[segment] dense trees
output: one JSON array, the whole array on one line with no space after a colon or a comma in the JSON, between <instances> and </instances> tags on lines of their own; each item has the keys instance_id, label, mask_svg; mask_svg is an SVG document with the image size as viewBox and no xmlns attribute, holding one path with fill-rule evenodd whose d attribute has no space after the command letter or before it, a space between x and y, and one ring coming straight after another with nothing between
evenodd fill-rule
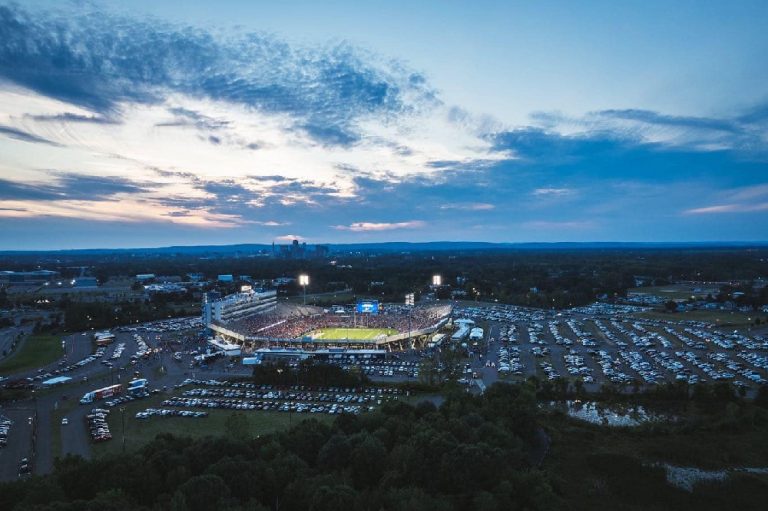
<instances>
[{"instance_id":1,"label":"dense trees","mask_svg":"<svg viewBox=\"0 0 768 511\"><path fill-rule=\"evenodd\" d=\"M676 280L707 281L741 281L746 284L734 289L744 294L738 302L753 305L768 303L768 289L753 292L747 283L765 275L768 252L765 248L711 248L661 249L632 247L627 249L607 248L414 252L333 254L335 265L326 260L291 260L256 257L252 253L190 254L114 253L71 255L20 254L0 256L0 267L11 269L26 269L39 266L59 271L66 277L78 266L89 266L102 283L111 277L150 273L186 278L187 273L200 273L213 280L219 274L247 275L258 281L283 276L294 277L306 271L311 275L310 293L335 291L349 287L356 296L374 296L384 301L400 302L408 291L426 291L433 274L440 274L449 286L438 290L439 297L448 298L452 290L463 291L468 299L503 302L542 307L567 307L593 302L597 296L609 298L622 296L639 281L657 286ZM281 294L296 294L302 292L298 284L281 288ZM237 283L222 286L224 291L236 290Z\"/></svg>"},{"instance_id":2,"label":"dense trees","mask_svg":"<svg viewBox=\"0 0 768 511\"><path fill-rule=\"evenodd\" d=\"M358 416L341 415L331 426L310 419L283 433L250 440L241 439L239 434L193 441L164 434L137 453L90 461L70 456L58 462L53 475L0 485L0 508L9 510L164 509L190 511L214 509L235 510L279 509L290 510L391 509L395 510L508 509L551 509L559 504L544 474L528 466L528 451L533 442L536 410L529 391L520 386L497 385L479 399L459 394L449 398L440 409L428 403L415 407L400 403L388 404L375 413Z\"/></svg>"}]
</instances>

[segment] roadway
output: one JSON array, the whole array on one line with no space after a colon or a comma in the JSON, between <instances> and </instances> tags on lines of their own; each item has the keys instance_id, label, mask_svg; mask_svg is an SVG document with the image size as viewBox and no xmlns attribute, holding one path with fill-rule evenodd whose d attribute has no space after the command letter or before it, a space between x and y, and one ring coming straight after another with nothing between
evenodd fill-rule
<instances>
[{"instance_id":1,"label":"roadway","mask_svg":"<svg viewBox=\"0 0 768 511\"><path fill-rule=\"evenodd\" d=\"M53 435L60 435L61 455L71 454L89 458L91 453L91 442L84 418L98 403L88 406L80 405L79 400L86 392L112 384L129 381L136 372L150 380L150 388L164 388L173 389L173 385L188 377L220 378L251 373L247 367L236 371L226 370L222 361L208 370L193 371L188 368L192 357L185 356L183 362L175 362L169 353L157 354L132 364L130 357L136 353L138 346L131 332L117 332L115 342L106 348L105 356L74 370L58 374L71 377L72 381L66 384L47 389L36 388L31 399L12 403L0 409L0 414L7 416L13 421L9 434L7 447L0 449L0 480L12 480L17 478L19 462L23 458L29 458L34 474L44 474L52 470L55 457ZM90 332L64 336L66 353L62 359L39 369L10 375L8 379L35 378L38 388L43 375L86 358L95 352ZM159 345L155 332L140 332L151 349ZM115 359L110 358L119 343L126 343L121 356ZM198 348L201 343L187 343L182 349L186 350ZM160 336L166 339L179 334L172 332ZM67 417L69 425L61 425L61 417ZM109 361L114 367L108 368L102 361ZM165 366L165 371L160 371L161 366ZM37 419L29 421L36 415Z\"/></svg>"}]
</instances>

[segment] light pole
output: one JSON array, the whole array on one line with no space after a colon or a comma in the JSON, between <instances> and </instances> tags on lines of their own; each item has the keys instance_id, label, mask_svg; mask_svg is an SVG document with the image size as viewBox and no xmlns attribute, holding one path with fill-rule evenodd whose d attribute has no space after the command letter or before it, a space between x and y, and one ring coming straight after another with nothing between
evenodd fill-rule
<instances>
[{"instance_id":1,"label":"light pole","mask_svg":"<svg viewBox=\"0 0 768 511\"><path fill-rule=\"evenodd\" d=\"M408 308L408 335L409 345L413 350L413 346L411 336L411 318L412 308L415 304L415 297L414 293L408 293L405 297L405 304Z\"/></svg>"},{"instance_id":2,"label":"light pole","mask_svg":"<svg viewBox=\"0 0 768 511\"><path fill-rule=\"evenodd\" d=\"M303 288L303 304L306 305L306 289L309 284L309 277L307 274L303 274L299 276L299 283Z\"/></svg>"},{"instance_id":3,"label":"light pole","mask_svg":"<svg viewBox=\"0 0 768 511\"><path fill-rule=\"evenodd\" d=\"M121 416L122 430L122 452L125 453L126 442L125 431L125 407L120 407Z\"/></svg>"},{"instance_id":4,"label":"light pole","mask_svg":"<svg viewBox=\"0 0 768 511\"><path fill-rule=\"evenodd\" d=\"M288 402L289 420L289 427L293 426L292 425L292 403ZM283 372L283 368L277 368L276 370L279 376L280 375L281 376Z\"/></svg>"}]
</instances>

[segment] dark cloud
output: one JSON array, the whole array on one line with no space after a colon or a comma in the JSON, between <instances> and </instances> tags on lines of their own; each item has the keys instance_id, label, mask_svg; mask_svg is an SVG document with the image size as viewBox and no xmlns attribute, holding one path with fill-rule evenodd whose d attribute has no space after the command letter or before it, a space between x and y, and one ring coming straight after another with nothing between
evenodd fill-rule
<instances>
[{"instance_id":1,"label":"dark cloud","mask_svg":"<svg viewBox=\"0 0 768 511\"><path fill-rule=\"evenodd\" d=\"M217 119L203 114L199 112L179 107L169 109L169 112L175 116L174 120L169 122L159 123L155 126L161 127L170 126L192 126L202 131L217 131L226 128L231 124L229 121Z\"/></svg>"},{"instance_id":2,"label":"dark cloud","mask_svg":"<svg viewBox=\"0 0 768 511\"><path fill-rule=\"evenodd\" d=\"M147 185L132 182L124 178L95 176L70 173L52 172L54 180L44 183L26 183L0 179L0 200L39 200L43 201L62 200L99 200L121 193L133 194L148 191Z\"/></svg>"},{"instance_id":3,"label":"dark cloud","mask_svg":"<svg viewBox=\"0 0 768 511\"><path fill-rule=\"evenodd\" d=\"M127 194L135 194L149 191L154 185L146 183L137 183L125 178L100 176L71 173L54 172L57 182L56 185L58 189L62 190L68 199L88 199L93 197L102 198L122 193Z\"/></svg>"},{"instance_id":4,"label":"dark cloud","mask_svg":"<svg viewBox=\"0 0 768 511\"><path fill-rule=\"evenodd\" d=\"M257 175L252 175L247 178L257 181L269 181L280 182L290 180L287 177L279 175L265 175L261 176Z\"/></svg>"},{"instance_id":5,"label":"dark cloud","mask_svg":"<svg viewBox=\"0 0 768 511\"><path fill-rule=\"evenodd\" d=\"M120 101L157 102L173 91L241 104L267 112L290 113L296 118L296 129L304 130L323 144L351 144L358 139L353 125L359 116L377 112L388 114L409 111L434 102L434 95L422 77L344 44L316 49L294 47L271 36L249 33L218 39L205 30L96 12L81 11L77 14L42 11L28 11L16 5L0 6L0 77L48 96L87 107L108 115L113 113ZM176 123L208 124L211 120L194 112L178 110Z\"/></svg>"},{"instance_id":6,"label":"dark cloud","mask_svg":"<svg viewBox=\"0 0 768 511\"><path fill-rule=\"evenodd\" d=\"M57 147L61 145L52 141L13 127L0 125L0 135L4 135L10 138L26 142L43 144Z\"/></svg>"},{"instance_id":7,"label":"dark cloud","mask_svg":"<svg viewBox=\"0 0 768 511\"><path fill-rule=\"evenodd\" d=\"M0 200L52 200L61 199L62 197L58 189L49 185L41 184L37 185L0 179Z\"/></svg>"},{"instance_id":8,"label":"dark cloud","mask_svg":"<svg viewBox=\"0 0 768 511\"><path fill-rule=\"evenodd\" d=\"M224 181L212 181L206 182L200 185L199 188L210 194L216 195L219 199L223 199L229 201L235 199L246 200L255 196L254 192L251 191L232 180L228 180Z\"/></svg>"},{"instance_id":9,"label":"dark cloud","mask_svg":"<svg viewBox=\"0 0 768 511\"><path fill-rule=\"evenodd\" d=\"M70 113L62 113L64 114L46 115L30 115L27 117L39 122L59 122L82 123L87 123L109 125L120 124L119 120L102 116L89 116Z\"/></svg>"}]
</instances>

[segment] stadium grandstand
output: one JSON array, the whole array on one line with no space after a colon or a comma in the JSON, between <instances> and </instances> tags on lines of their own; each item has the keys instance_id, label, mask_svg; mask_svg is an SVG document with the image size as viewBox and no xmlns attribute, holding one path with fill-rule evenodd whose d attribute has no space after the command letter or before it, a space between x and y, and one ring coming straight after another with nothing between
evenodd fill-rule
<instances>
[{"instance_id":1,"label":"stadium grandstand","mask_svg":"<svg viewBox=\"0 0 768 511\"><path fill-rule=\"evenodd\" d=\"M226 324L257 314L264 314L274 310L277 304L276 291L272 290L254 290L248 286L243 286L241 292L221 297L216 293L206 293L203 298L202 311L203 323L207 325L216 322Z\"/></svg>"},{"instance_id":2,"label":"stadium grandstand","mask_svg":"<svg viewBox=\"0 0 768 511\"><path fill-rule=\"evenodd\" d=\"M451 305L439 304L419 305L412 307L396 304L383 304L379 314L359 314L352 306L343 307L337 306L331 309L282 303L270 310L236 318L229 321L213 320L207 325L216 335L231 342L237 342L247 349L271 347L294 347L308 349L335 347L386 349L390 351L406 349L426 343L429 336L447 323L452 311Z\"/></svg>"}]
</instances>

